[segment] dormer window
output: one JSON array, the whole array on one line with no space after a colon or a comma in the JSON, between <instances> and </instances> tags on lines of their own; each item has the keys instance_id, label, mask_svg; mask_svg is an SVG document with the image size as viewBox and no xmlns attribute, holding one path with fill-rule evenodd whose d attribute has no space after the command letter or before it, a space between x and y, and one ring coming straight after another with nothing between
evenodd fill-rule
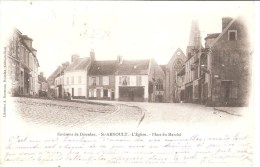
<instances>
[{"instance_id":1,"label":"dormer window","mask_svg":"<svg viewBox=\"0 0 260 167\"><path fill-rule=\"evenodd\" d=\"M231 41L237 40L237 30L229 30L228 33L228 40Z\"/></svg>"}]
</instances>

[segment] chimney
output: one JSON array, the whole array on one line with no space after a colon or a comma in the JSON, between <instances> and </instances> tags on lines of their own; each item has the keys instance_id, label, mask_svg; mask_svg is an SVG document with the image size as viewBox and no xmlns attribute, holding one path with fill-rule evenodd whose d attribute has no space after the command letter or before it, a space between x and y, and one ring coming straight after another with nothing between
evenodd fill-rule
<instances>
[{"instance_id":1,"label":"chimney","mask_svg":"<svg viewBox=\"0 0 260 167\"><path fill-rule=\"evenodd\" d=\"M35 56L36 56L37 52L37 50L33 48L32 47L32 51Z\"/></svg>"},{"instance_id":2,"label":"chimney","mask_svg":"<svg viewBox=\"0 0 260 167\"><path fill-rule=\"evenodd\" d=\"M90 54L91 63L92 62L96 61L95 60L95 54L94 49L91 49Z\"/></svg>"},{"instance_id":3,"label":"chimney","mask_svg":"<svg viewBox=\"0 0 260 167\"><path fill-rule=\"evenodd\" d=\"M119 55L118 57L117 55L117 61L120 65L121 64L123 63L123 57Z\"/></svg>"},{"instance_id":4,"label":"chimney","mask_svg":"<svg viewBox=\"0 0 260 167\"><path fill-rule=\"evenodd\" d=\"M222 20L222 32L232 20L232 18L230 17L223 17Z\"/></svg>"},{"instance_id":5,"label":"chimney","mask_svg":"<svg viewBox=\"0 0 260 167\"><path fill-rule=\"evenodd\" d=\"M79 55L77 54L75 54L71 56L71 63L72 63L77 60L79 59Z\"/></svg>"}]
</instances>

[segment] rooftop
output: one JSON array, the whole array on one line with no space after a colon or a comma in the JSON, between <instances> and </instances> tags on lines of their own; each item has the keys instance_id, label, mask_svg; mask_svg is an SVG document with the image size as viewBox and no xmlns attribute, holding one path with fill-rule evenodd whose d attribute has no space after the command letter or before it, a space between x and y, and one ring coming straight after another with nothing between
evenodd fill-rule
<instances>
[{"instance_id":1,"label":"rooftop","mask_svg":"<svg viewBox=\"0 0 260 167\"><path fill-rule=\"evenodd\" d=\"M92 64L90 68L89 75L111 75L115 74L116 70L117 72L118 62L116 60L112 61L96 61Z\"/></svg>"}]
</instances>

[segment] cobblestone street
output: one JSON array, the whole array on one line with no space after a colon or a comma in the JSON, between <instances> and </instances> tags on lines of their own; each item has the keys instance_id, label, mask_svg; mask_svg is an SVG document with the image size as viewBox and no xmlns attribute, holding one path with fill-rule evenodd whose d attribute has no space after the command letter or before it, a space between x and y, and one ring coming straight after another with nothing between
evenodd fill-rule
<instances>
[{"instance_id":1,"label":"cobblestone street","mask_svg":"<svg viewBox=\"0 0 260 167\"><path fill-rule=\"evenodd\" d=\"M89 101L83 100L71 101L49 100L44 99L22 98L11 98L9 101L9 109L6 116L10 119L20 119L25 124L32 127L48 127L62 129L93 129L111 129L120 128L124 130L137 128L158 129L179 129L198 129L202 128L209 129L233 129L238 127L246 130L251 126L248 122L248 119L252 119L249 110L247 115L239 116L230 114L216 110L212 107L206 107L202 105L183 103L151 103L108 101ZM19 129L19 121L12 120L8 122L16 122Z\"/></svg>"},{"instance_id":2,"label":"cobblestone street","mask_svg":"<svg viewBox=\"0 0 260 167\"><path fill-rule=\"evenodd\" d=\"M64 128L72 128L101 127L106 127L110 125L115 125L120 124L121 126L125 123L131 124L134 128L137 126L142 114L141 109L137 107L130 107L125 105L113 104L94 103L78 102L65 101L53 100L39 99L25 98L11 98L10 102L12 103L13 110L17 116L29 124L37 125L42 126L46 125Z\"/></svg>"}]
</instances>

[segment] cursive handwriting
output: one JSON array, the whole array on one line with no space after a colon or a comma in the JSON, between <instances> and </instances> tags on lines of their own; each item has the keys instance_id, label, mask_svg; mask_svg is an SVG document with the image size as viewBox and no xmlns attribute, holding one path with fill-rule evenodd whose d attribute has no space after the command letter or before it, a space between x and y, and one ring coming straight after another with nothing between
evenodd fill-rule
<instances>
[{"instance_id":1,"label":"cursive handwriting","mask_svg":"<svg viewBox=\"0 0 260 167\"><path fill-rule=\"evenodd\" d=\"M229 135L221 137L204 137L197 135L186 137L181 137L177 135L162 137L151 136L151 137L140 135L133 137L127 137L123 135L117 136L100 136L96 135L84 136L61 136L59 135L52 138L41 139L28 136L14 136L10 137L5 148L4 161L14 162L21 161L42 161L46 162L61 161L80 161L88 164L91 163L101 162L107 164L181 164L195 163L199 164L222 163L246 163L252 163L252 149L251 140L248 136L244 136L239 134Z\"/></svg>"}]
</instances>

